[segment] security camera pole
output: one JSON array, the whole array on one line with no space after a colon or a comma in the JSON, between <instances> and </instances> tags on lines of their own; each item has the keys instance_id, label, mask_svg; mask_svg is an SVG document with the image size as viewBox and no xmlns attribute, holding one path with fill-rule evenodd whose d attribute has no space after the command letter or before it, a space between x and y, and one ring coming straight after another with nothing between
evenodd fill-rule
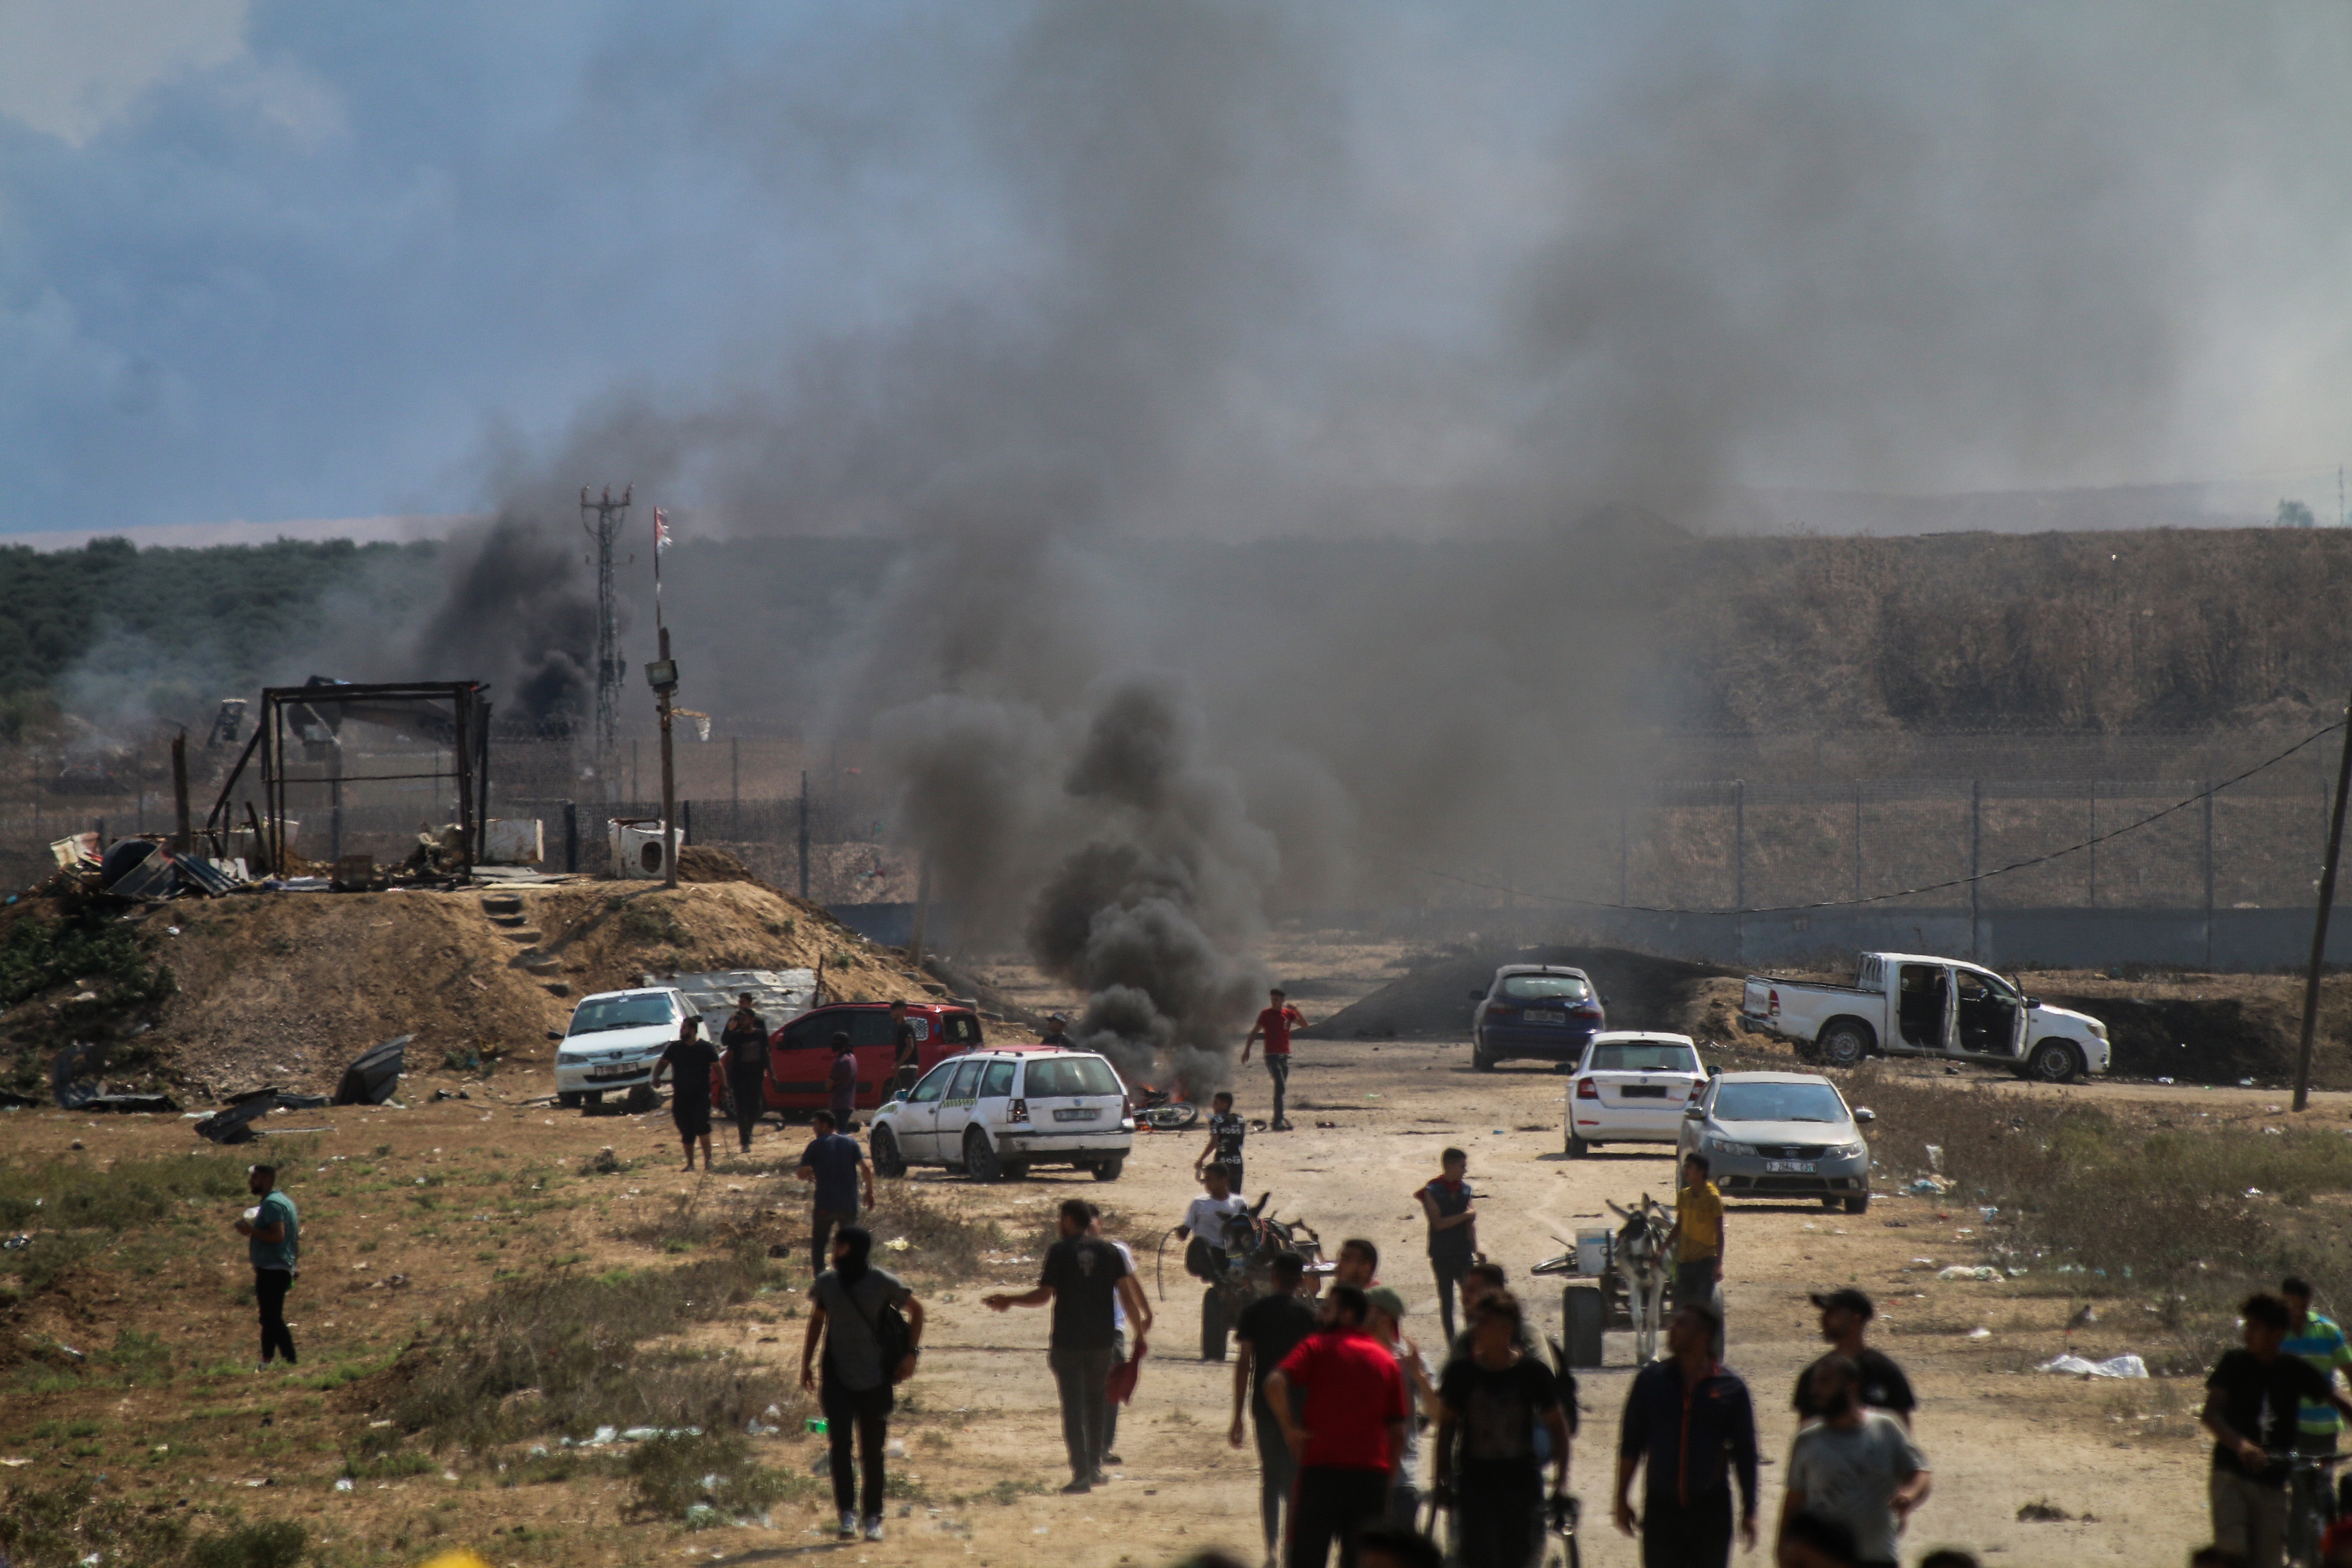
<instances>
[{"instance_id":1,"label":"security camera pole","mask_svg":"<svg viewBox=\"0 0 2352 1568\"><path fill-rule=\"evenodd\" d=\"M663 624L659 569L661 557L671 544L665 511L657 508L655 514L656 548L655 552L656 604L659 658L646 667L649 682L656 693L659 721L665 866L664 887L674 889L678 884L677 818L672 737L672 701L677 687L677 667L671 657L669 634Z\"/></svg>"}]
</instances>

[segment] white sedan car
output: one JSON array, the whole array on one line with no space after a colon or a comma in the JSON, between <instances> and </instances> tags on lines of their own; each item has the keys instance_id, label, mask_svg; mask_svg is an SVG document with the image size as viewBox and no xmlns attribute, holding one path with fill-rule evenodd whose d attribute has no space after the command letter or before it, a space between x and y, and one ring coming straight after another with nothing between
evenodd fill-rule
<instances>
[{"instance_id":1,"label":"white sedan car","mask_svg":"<svg viewBox=\"0 0 2352 1568\"><path fill-rule=\"evenodd\" d=\"M1566 1152L1575 1158L1606 1142L1676 1143L1687 1108L1704 1090L1710 1078L1688 1036L1633 1031L1610 1031L1596 1035L1579 1060L1567 1091Z\"/></svg>"}]
</instances>

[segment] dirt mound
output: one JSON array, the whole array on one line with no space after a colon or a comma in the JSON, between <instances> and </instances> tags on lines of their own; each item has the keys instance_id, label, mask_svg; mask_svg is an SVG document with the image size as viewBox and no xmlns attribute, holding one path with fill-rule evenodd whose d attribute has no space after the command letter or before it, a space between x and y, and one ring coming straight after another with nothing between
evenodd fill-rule
<instances>
[{"instance_id":1,"label":"dirt mound","mask_svg":"<svg viewBox=\"0 0 2352 1568\"><path fill-rule=\"evenodd\" d=\"M736 857L725 850L699 845L680 847L677 862L679 879L683 882L703 884L753 880L752 874Z\"/></svg>"},{"instance_id":2,"label":"dirt mound","mask_svg":"<svg viewBox=\"0 0 2352 1568\"><path fill-rule=\"evenodd\" d=\"M371 1044L410 1034L409 1071L439 1069L446 1057L495 1056L507 1062L546 1061L554 1049L545 1032L564 1024L579 995L640 984L643 974L736 968L825 968L829 989L846 999L924 998L921 983L903 978L897 956L848 931L818 908L746 879L664 888L650 883L591 883L483 892L404 892L243 896L144 908L125 918L145 948L173 972L177 989L110 1021L118 1051L132 1046L156 1077L205 1099L267 1084L331 1093L344 1065ZM0 1033L21 1039L69 1002L79 980L26 998L0 1021Z\"/></svg>"},{"instance_id":3,"label":"dirt mound","mask_svg":"<svg viewBox=\"0 0 2352 1568\"><path fill-rule=\"evenodd\" d=\"M1609 947L1539 947L1521 950L1493 949L1441 955L1302 1033L1329 1038L1461 1039L1467 1037L1474 989L1483 994L1497 966L1507 963L1548 963L1581 968L1591 977L1605 1001L1611 1028L1654 1028L1686 1032L1704 982L1729 971Z\"/></svg>"}]
</instances>

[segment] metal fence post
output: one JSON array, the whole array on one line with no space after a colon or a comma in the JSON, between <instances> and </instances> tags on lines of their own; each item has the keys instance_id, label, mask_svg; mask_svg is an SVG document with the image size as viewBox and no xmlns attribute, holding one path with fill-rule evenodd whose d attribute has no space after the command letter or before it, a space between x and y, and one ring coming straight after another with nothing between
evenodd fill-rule
<instances>
[{"instance_id":1,"label":"metal fence post","mask_svg":"<svg viewBox=\"0 0 2352 1568\"><path fill-rule=\"evenodd\" d=\"M801 772L798 818L798 879L799 895L804 901L809 898L810 881L810 809L807 771Z\"/></svg>"},{"instance_id":2,"label":"metal fence post","mask_svg":"<svg viewBox=\"0 0 2352 1568\"><path fill-rule=\"evenodd\" d=\"M1981 781L1972 778L1970 802L1969 866L1969 912L1970 918L1969 948L1971 960L1981 963L1980 910Z\"/></svg>"},{"instance_id":3,"label":"metal fence post","mask_svg":"<svg viewBox=\"0 0 2352 1568\"><path fill-rule=\"evenodd\" d=\"M1858 778L1854 784L1853 807L1853 874L1852 896L1857 902L1863 898L1864 868L1863 828L1863 785Z\"/></svg>"},{"instance_id":4,"label":"metal fence post","mask_svg":"<svg viewBox=\"0 0 2352 1568\"><path fill-rule=\"evenodd\" d=\"M2212 782L2209 779L2204 782L2202 806L2204 941L2204 967L2210 973L2212 967L2214 908L2214 861L2213 855L2214 800Z\"/></svg>"},{"instance_id":5,"label":"metal fence post","mask_svg":"<svg viewBox=\"0 0 2352 1568\"><path fill-rule=\"evenodd\" d=\"M1735 962L1745 964L1745 913L1748 902L1746 889L1745 860L1746 830L1745 818L1745 780L1735 780L1735 844L1734 847L1735 913Z\"/></svg>"}]
</instances>

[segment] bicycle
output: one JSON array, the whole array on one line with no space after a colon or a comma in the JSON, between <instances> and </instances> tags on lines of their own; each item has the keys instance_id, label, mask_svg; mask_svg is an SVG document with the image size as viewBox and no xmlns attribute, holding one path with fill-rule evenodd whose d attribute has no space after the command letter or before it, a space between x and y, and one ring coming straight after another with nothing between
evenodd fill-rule
<instances>
[{"instance_id":1,"label":"bicycle","mask_svg":"<svg viewBox=\"0 0 2352 1568\"><path fill-rule=\"evenodd\" d=\"M2347 1458L2336 1453L2273 1452L2272 1458L2286 1466L2288 1514L2285 1533L2286 1559L2299 1568L2320 1568L2322 1538L2339 1515L2338 1497L2330 1472Z\"/></svg>"}]
</instances>

